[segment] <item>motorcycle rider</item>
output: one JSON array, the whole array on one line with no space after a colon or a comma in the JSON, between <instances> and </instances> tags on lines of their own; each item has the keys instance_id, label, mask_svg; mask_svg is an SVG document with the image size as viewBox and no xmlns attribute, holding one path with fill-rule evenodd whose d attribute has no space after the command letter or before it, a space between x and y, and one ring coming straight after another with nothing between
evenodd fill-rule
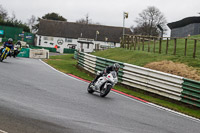
<instances>
[{"instance_id":1,"label":"motorcycle rider","mask_svg":"<svg viewBox=\"0 0 200 133\"><path fill-rule=\"evenodd\" d=\"M7 47L9 47L12 51L14 49L13 40L12 38L9 38L7 42L4 42L3 47L5 47L1 49L1 53L2 55L2 50ZM8 52L8 54L9 54L9 53ZM11 55L10 54L10 56L11 56Z\"/></svg>"},{"instance_id":2,"label":"motorcycle rider","mask_svg":"<svg viewBox=\"0 0 200 133\"><path fill-rule=\"evenodd\" d=\"M18 40L16 43L16 44L13 45L15 46L14 49L12 56L15 58L18 54L19 54L22 47L21 41Z\"/></svg>"},{"instance_id":3,"label":"motorcycle rider","mask_svg":"<svg viewBox=\"0 0 200 133\"><path fill-rule=\"evenodd\" d=\"M18 40L16 44L15 45L19 48L21 48L21 44L22 45L20 41Z\"/></svg>"},{"instance_id":4,"label":"motorcycle rider","mask_svg":"<svg viewBox=\"0 0 200 133\"><path fill-rule=\"evenodd\" d=\"M102 72L101 70L100 75L99 73L93 81L92 80L93 85L98 79L99 78L105 74L108 74L112 71L116 71L117 75L120 67L121 66L117 63L114 63L113 65L106 67Z\"/></svg>"}]
</instances>

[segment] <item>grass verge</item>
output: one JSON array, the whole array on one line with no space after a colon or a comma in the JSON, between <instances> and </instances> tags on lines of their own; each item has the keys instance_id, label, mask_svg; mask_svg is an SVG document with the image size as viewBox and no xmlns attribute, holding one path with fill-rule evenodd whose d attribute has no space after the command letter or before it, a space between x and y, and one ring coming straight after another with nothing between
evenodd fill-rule
<instances>
[{"instance_id":1,"label":"grass verge","mask_svg":"<svg viewBox=\"0 0 200 133\"><path fill-rule=\"evenodd\" d=\"M188 57L176 55L171 55L161 54L149 52L133 50L129 50L122 48L116 48L112 49L108 49L103 51L99 51L91 54L94 54L92 55L103 57L103 58L107 58L119 61L124 62L135 65L144 67L144 65L148 64L148 63L161 61L166 60L176 62L183 63L191 67L198 68L200 69L200 58L197 58L195 59L191 57ZM123 55L124 56L119 56L119 55Z\"/></svg>"},{"instance_id":2,"label":"grass verge","mask_svg":"<svg viewBox=\"0 0 200 133\"><path fill-rule=\"evenodd\" d=\"M148 101L159 105L188 115L198 118L200 118L200 108L195 107L178 102L165 98L159 96L143 91L133 88L129 88L121 85L117 85L113 88L115 89L128 94ZM94 76L83 70L78 67L77 66L77 60L73 59L73 55L69 54L71 55L64 55L54 56L50 56L50 59L45 59L44 61L56 69L63 72L68 74L72 74L84 79L89 80L91 81L94 77Z\"/></svg>"}]
</instances>

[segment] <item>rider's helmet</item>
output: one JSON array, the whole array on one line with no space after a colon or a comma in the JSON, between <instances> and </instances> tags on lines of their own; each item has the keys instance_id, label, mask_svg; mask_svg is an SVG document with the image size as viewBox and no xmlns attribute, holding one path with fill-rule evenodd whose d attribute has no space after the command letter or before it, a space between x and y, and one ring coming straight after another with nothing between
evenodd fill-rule
<instances>
[{"instance_id":1,"label":"rider's helmet","mask_svg":"<svg viewBox=\"0 0 200 133\"><path fill-rule=\"evenodd\" d=\"M115 70L117 72L119 70L120 66L118 63L114 63L113 66L113 70Z\"/></svg>"},{"instance_id":2,"label":"rider's helmet","mask_svg":"<svg viewBox=\"0 0 200 133\"><path fill-rule=\"evenodd\" d=\"M8 44L9 42L11 44L13 41L12 37L11 39L10 37L8 40Z\"/></svg>"}]
</instances>

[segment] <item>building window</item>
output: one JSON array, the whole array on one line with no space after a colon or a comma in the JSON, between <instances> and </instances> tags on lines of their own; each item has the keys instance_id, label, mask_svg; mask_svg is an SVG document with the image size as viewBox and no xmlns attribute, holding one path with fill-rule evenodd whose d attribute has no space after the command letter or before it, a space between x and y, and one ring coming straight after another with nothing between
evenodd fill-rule
<instances>
[{"instance_id":1,"label":"building window","mask_svg":"<svg viewBox=\"0 0 200 133\"><path fill-rule=\"evenodd\" d=\"M41 36L39 36L39 45L41 45Z\"/></svg>"},{"instance_id":2,"label":"building window","mask_svg":"<svg viewBox=\"0 0 200 133\"><path fill-rule=\"evenodd\" d=\"M76 44L68 44L69 49L76 49Z\"/></svg>"},{"instance_id":3,"label":"building window","mask_svg":"<svg viewBox=\"0 0 200 133\"><path fill-rule=\"evenodd\" d=\"M44 36L44 40L48 40L48 37L46 36Z\"/></svg>"},{"instance_id":4,"label":"building window","mask_svg":"<svg viewBox=\"0 0 200 133\"><path fill-rule=\"evenodd\" d=\"M88 42L87 47L89 50L89 44Z\"/></svg>"},{"instance_id":5,"label":"building window","mask_svg":"<svg viewBox=\"0 0 200 133\"><path fill-rule=\"evenodd\" d=\"M52 41L55 39L53 37L49 37L49 40Z\"/></svg>"},{"instance_id":6,"label":"building window","mask_svg":"<svg viewBox=\"0 0 200 133\"><path fill-rule=\"evenodd\" d=\"M72 39L66 38L65 37L65 42L72 42Z\"/></svg>"},{"instance_id":7,"label":"building window","mask_svg":"<svg viewBox=\"0 0 200 133\"><path fill-rule=\"evenodd\" d=\"M44 40L53 41L53 39L55 38L51 37L44 36L43 38Z\"/></svg>"}]
</instances>

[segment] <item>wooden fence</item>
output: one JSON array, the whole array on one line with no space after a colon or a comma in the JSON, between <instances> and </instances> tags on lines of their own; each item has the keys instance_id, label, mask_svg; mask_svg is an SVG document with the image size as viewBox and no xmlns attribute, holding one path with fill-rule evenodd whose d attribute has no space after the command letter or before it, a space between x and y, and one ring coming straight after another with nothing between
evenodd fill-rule
<instances>
[{"instance_id":1,"label":"wooden fence","mask_svg":"<svg viewBox=\"0 0 200 133\"><path fill-rule=\"evenodd\" d=\"M122 48L124 48L132 50L139 50L156 53L163 54L168 54L184 56L192 56L193 58L198 57L200 58L200 43L199 44L200 39L190 38L191 37L185 38L178 38L164 37L146 36L127 35L124 35L124 39L120 39L121 41L120 43ZM199 51L197 51L198 49Z\"/></svg>"}]
</instances>

